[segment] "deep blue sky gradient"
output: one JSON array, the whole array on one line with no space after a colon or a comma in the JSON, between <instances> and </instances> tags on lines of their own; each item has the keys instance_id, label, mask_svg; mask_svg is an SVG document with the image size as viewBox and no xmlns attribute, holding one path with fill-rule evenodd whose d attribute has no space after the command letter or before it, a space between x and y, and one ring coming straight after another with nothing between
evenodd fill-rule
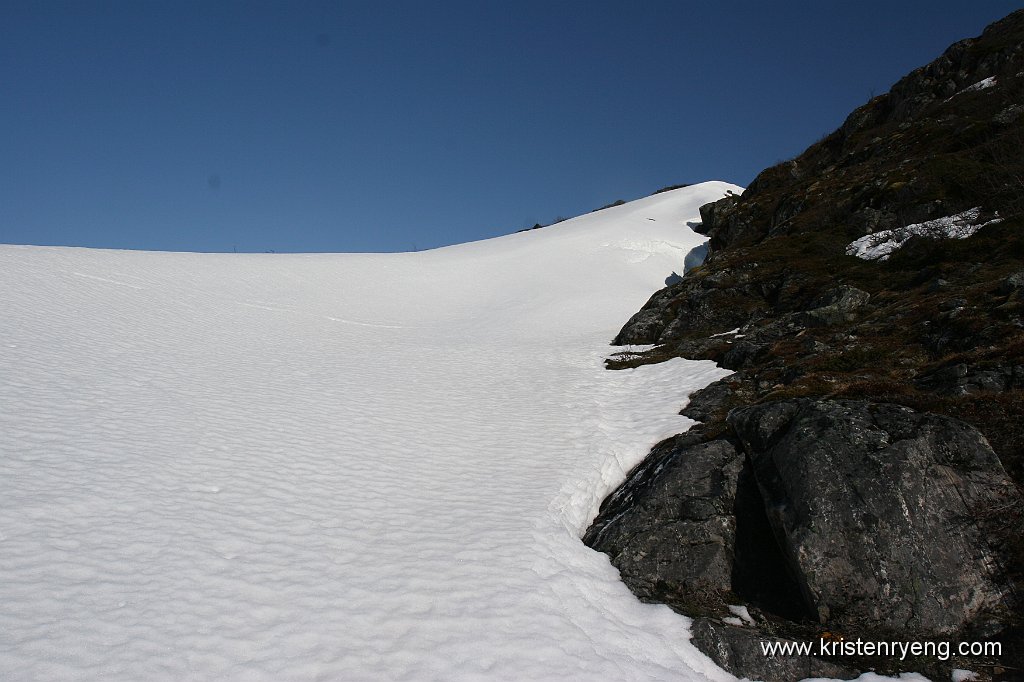
<instances>
[{"instance_id":1,"label":"deep blue sky gradient","mask_svg":"<svg viewBox=\"0 0 1024 682\"><path fill-rule=\"evenodd\" d=\"M645 195L668 184L720 179L746 185L760 169L794 155L841 123L850 110L886 90L901 76L1021 5L1016 2L683 2L304 2L0 0L0 242L189 251L406 251L484 238Z\"/></svg>"}]
</instances>

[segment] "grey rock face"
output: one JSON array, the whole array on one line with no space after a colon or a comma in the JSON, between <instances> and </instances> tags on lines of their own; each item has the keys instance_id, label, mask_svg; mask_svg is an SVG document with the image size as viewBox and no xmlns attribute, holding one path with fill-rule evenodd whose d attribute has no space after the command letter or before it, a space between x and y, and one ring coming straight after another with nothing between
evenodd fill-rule
<instances>
[{"instance_id":1,"label":"grey rock face","mask_svg":"<svg viewBox=\"0 0 1024 682\"><path fill-rule=\"evenodd\" d=\"M692 642L721 667L739 676L771 682L792 682L808 678L854 679L860 675L854 669L810 656L765 656L762 651L762 642L786 641L768 637L754 629L732 626L707 618L696 618L691 628Z\"/></svg>"},{"instance_id":2,"label":"grey rock face","mask_svg":"<svg viewBox=\"0 0 1024 682\"><path fill-rule=\"evenodd\" d=\"M994 508L1020 504L1019 496L987 442L974 428L955 419L917 412L900 406L853 401L794 399L733 410L728 420L750 458L770 522L810 610L825 624L883 628L894 632L937 635L962 631L970 626L983 633L1007 606L1011 595L999 558L986 543L986 517Z\"/></svg>"},{"instance_id":3,"label":"grey rock face","mask_svg":"<svg viewBox=\"0 0 1024 682\"><path fill-rule=\"evenodd\" d=\"M749 217L738 215L734 209L739 202L740 196L729 196L720 200L700 207L700 213L702 221L701 233L709 236L709 247L711 251L718 251L730 245L755 241L763 237L763 232Z\"/></svg>"},{"instance_id":4,"label":"grey rock face","mask_svg":"<svg viewBox=\"0 0 1024 682\"><path fill-rule=\"evenodd\" d=\"M898 218L896 214L889 211L878 210L871 207L865 207L852 214L852 218L859 224L865 233L870 234L881 230L890 229L898 226Z\"/></svg>"},{"instance_id":5,"label":"grey rock face","mask_svg":"<svg viewBox=\"0 0 1024 682\"><path fill-rule=\"evenodd\" d=\"M810 327L819 326L828 326L854 320L854 311L866 305L870 297L868 293L851 286L844 285L835 288L816 302L811 309L799 314L798 318L800 322Z\"/></svg>"},{"instance_id":6,"label":"grey rock face","mask_svg":"<svg viewBox=\"0 0 1024 682\"><path fill-rule=\"evenodd\" d=\"M699 209L701 217L701 227L699 231L702 234L709 235L711 231L717 228L721 228L724 223L723 217L739 200L739 196L727 196L720 200L703 205Z\"/></svg>"},{"instance_id":7,"label":"grey rock face","mask_svg":"<svg viewBox=\"0 0 1024 682\"><path fill-rule=\"evenodd\" d=\"M613 345L664 343L677 338L694 329L709 328L726 331L746 323L751 315L730 304L738 297L746 295L741 287L719 287L716 282L705 280L697 281L684 277L681 281L665 288L653 295L640 311L632 316L613 341Z\"/></svg>"},{"instance_id":8,"label":"grey rock face","mask_svg":"<svg viewBox=\"0 0 1024 682\"><path fill-rule=\"evenodd\" d=\"M743 464L744 457L727 441L696 442L692 437L681 436L664 442L655 448L650 456L604 504L599 518L584 537L584 542L596 550L607 553L627 584L640 598L661 599L668 593L676 596L689 595L693 601L715 598L731 588L735 527L733 512L737 476Z\"/></svg>"},{"instance_id":9,"label":"grey rock face","mask_svg":"<svg viewBox=\"0 0 1024 682\"><path fill-rule=\"evenodd\" d=\"M1004 279L1000 284L998 292L1003 295L1011 295L1020 292L1024 287L1024 271L1019 271Z\"/></svg>"},{"instance_id":10,"label":"grey rock face","mask_svg":"<svg viewBox=\"0 0 1024 682\"><path fill-rule=\"evenodd\" d=\"M778 626L733 627L720 621L736 598L791 624L788 637L806 638L808 618L831 631L866 637L988 637L999 631L1018 607L1005 570L1013 567L1004 541L1017 532L1011 520L1023 503L983 436L962 421L887 404L802 398L731 410L728 423L743 452L728 439L708 440L697 431L663 441L608 499L583 542L608 554L631 590L645 601L661 602L696 618L692 631L695 644L718 664L740 676L782 682L813 676L853 678L857 672L835 662L811 657L763 657L760 642L773 640ZM734 398L732 385L723 380L694 396L686 414L697 417L712 415Z\"/></svg>"},{"instance_id":11,"label":"grey rock face","mask_svg":"<svg viewBox=\"0 0 1024 682\"><path fill-rule=\"evenodd\" d=\"M941 368L923 376L915 382L917 387L936 392L937 394L956 397L986 393L1001 393L1024 388L1024 366L997 363L987 368L975 368L963 362Z\"/></svg>"},{"instance_id":12,"label":"grey rock face","mask_svg":"<svg viewBox=\"0 0 1024 682\"><path fill-rule=\"evenodd\" d=\"M709 421L732 396L734 392L729 382L723 379L712 383L702 389L691 394L687 406L681 411L682 415L701 422Z\"/></svg>"}]
</instances>

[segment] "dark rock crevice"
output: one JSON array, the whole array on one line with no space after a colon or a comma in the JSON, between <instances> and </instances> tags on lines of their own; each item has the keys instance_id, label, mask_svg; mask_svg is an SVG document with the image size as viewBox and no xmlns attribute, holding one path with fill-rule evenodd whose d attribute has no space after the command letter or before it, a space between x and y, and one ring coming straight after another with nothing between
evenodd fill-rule
<instances>
[{"instance_id":1,"label":"dark rock crevice","mask_svg":"<svg viewBox=\"0 0 1024 682\"><path fill-rule=\"evenodd\" d=\"M734 512L736 519L734 561L732 571L732 591L743 601L792 621L805 622L814 615L801 590L799 581L776 539L775 534L767 514L749 461L745 461L737 482L737 491Z\"/></svg>"}]
</instances>

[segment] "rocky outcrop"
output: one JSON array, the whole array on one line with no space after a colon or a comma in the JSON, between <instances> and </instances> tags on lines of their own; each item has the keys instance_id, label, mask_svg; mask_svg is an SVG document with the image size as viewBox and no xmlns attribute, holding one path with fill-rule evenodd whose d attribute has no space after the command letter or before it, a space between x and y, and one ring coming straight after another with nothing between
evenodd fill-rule
<instances>
[{"instance_id":1,"label":"rocky outcrop","mask_svg":"<svg viewBox=\"0 0 1024 682\"><path fill-rule=\"evenodd\" d=\"M755 217L741 210L740 197L733 195L700 207L702 223L698 231L709 237L709 250L719 250L729 245L736 244L753 243L764 236Z\"/></svg>"},{"instance_id":2,"label":"rocky outcrop","mask_svg":"<svg viewBox=\"0 0 1024 682\"><path fill-rule=\"evenodd\" d=\"M992 635L1014 602L1000 548L989 546L991 511L1020 505L1020 498L992 449L977 430L955 419L913 411L901 406L855 401L797 399L735 409L728 419L751 461L772 529L799 584L804 601L821 623L840 628L864 626L904 635L939 636L970 630Z\"/></svg>"},{"instance_id":3,"label":"rocky outcrop","mask_svg":"<svg viewBox=\"0 0 1024 682\"><path fill-rule=\"evenodd\" d=\"M766 662L750 650L756 638L813 639L827 628L831 635L876 639L883 634L980 638L996 632L1007 642L1024 641L1019 595L1024 594L1024 508L1019 491L1024 481L1024 155L1024 9L991 26L978 38L962 41L851 114L842 127L793 159L763 171L744 192L702 207L699 231L709 237L706 260L654 296L619 331L615 344L657 344L652 350L615 355L606 364L614 370L679 357L712 360L736 373L694 395L684 413L703 422L699 431L662 443L605 505L586 539L609 553L636 594L696 617L695 643L737 675L774 680L799 680L814 661ZM970 208L997 216L959 240L919 234L901 242L883 262L848 256L848 246L864 236L957 216ZM859 669L916 670L948 679L950 666L1024 669L1023 649L1007 645L1002 660L924 661L829 661ZM725 625L733 599L766 613L756 626Z\"/></svg>"},{"instance_id":4,"label":"rocky outcrop","mask_svg":"<svg viewBox=\"0 0 1024 682\"><path fill-rule=\"evenodd\" d=\"M941 367L917 379L915 385L921 389L931 391L941 395L955 397L984 394L996 394L1024 390L1024 365L999 364L987 367L976 368L966 363L957 363Z\"/></svg>"},{"instance_id":5,"label":"rocky outcrop","mask_svg":"<svg viewBox=\"0 0 1024 682\"><path fill-rule=\"evenodd\" d=\"M981 187L973 187L965 174L956 179L950 175L979 173L981 167L969 165L993 160L984 145L1006 146L1009 141L996 142L1006 127L1019 126L1021 111L1019 103L1024 47L1019 39L1024 13L1019 11L987 28L982 36L957 42L931 63L908 74L889 90L852 112L840 128L796 158L761 172L739 199L719 201L702 213L705 233L711 237L711 251L747 246L773 236L802 233L823 220L857 230L861 235L949 215L970 208L968 194L977 193L979 199L1018 205L1011 187L986 194ZM954 163L941 155L953 152L962 156ZM997 173L1008 170L1001 161L990 170Z\"/></svg>"},{"instance_id":6,"label":"rocky outcrop","mask_svg":"<svg viewBox=\"0 0 1024 682\"><path fill-rule=\"evenodd\" d=\"M761 286L749 286L750 274L742 270L716 273L709 277L689 276L655 294L642 309L633 315L614 340L615 345L664 343L670 340L681 339L694 330L715 329L714 333L725 332L747 323L755 313L766 314L770 309Z\"/></svg>"},{"instance_id":7,"label":"rocky outcrop","mask_svg":"<svg viewBox=\"0 0 1024 682\"><path fill-rule=\"evenodd\" d=\"M799 320L807 327L825 327L856 320L857 310L867 304L870 298L869 293L848 285L842 285L832 290L812 304L811 308L799 314Z\"/></svg>"},{"instance_id":8,"label":"rocky outcrop","mask_svg":"<svg viewBox=\"0 0 1024 682\"><path fill-rule=\"evenodd\" d=\"M631 589L641 598L662 601L666 598L687 600L692 608L704 608L704 604L722 605L722 596L731 590L736 528L733 511L738 474L743 462L743 456L727 441L694 442L693 436L682 435L664 442L632 473L630 486L621 486L603 505L601 519L591 526L583 540L588 545L609 555Z\"/></svg>"},{"instance_id":9,"label":"rocky outcrop","mask_svg":"<svg viewBox=\"0 0 1024 682\"><path fill-rule=\"evenodd\" d=\"M698 619L694 640L721 665L739 675L775 680L794 680L805 674L835 675L851 667L801 656L765 660L759 644L780 632L808 640L826 631L873 638L987 637L999 633L1021 604L1009 574L1014 557L1008 539L1018 528L1005 511L1022 508L1022 499L986 440L975 429L958 420L890 404L801 398L733 409L728 416L729 432L713 440L695 431L661 443L606 502L583 541L608 554L627 584L643 600L661 602ZM729 626L729 605L740 601L758 606L775 618L771 628ZM721 383L705 401L728 399Z\"/></svg>"},{"instance_id":10,"label":"rocky outcrop","mask_svg":"<svg viewBox=\"0 0 1024 682\"><path fill-rule=\"evenodd\" d=\"M777 643L783 644L795 641L767 636L754 628L732 625L710 618L696 618L691 628L692 640L697 647L723 668L747 678L761 680L801 680L809 678L824 678L852 680L860 675L855 667L839 664L816 657L795 655L785 656L765 656L761 645Z\"/></svg>"}]
</instances>

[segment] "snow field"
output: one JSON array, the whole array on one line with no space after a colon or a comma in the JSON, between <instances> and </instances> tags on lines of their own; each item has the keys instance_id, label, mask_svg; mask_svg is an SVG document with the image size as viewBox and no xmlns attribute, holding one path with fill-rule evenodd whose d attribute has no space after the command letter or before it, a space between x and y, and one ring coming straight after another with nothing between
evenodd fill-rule
<instances>
[{"instance_id":1,"label":"snow field","mask_svg":"<svg viewBox=\"0 0 1024 682\"><path fill-rule=\"evenodd\" d=\"M686 394L727 373L708 363L679 361L623 373L603 370L609 338L702 240L685 227L700 205L738 187L711 182L627 204L538 231L416 254L288 255L173 254L0 246L0 404L0 676L21 680L68 679L422 680L429 679L731 679L688 645L685 620L664 607L638 604L606 559L578 542L604 496L656 441L690 424L677 414Z\"/></svg>"}]
</instances>

